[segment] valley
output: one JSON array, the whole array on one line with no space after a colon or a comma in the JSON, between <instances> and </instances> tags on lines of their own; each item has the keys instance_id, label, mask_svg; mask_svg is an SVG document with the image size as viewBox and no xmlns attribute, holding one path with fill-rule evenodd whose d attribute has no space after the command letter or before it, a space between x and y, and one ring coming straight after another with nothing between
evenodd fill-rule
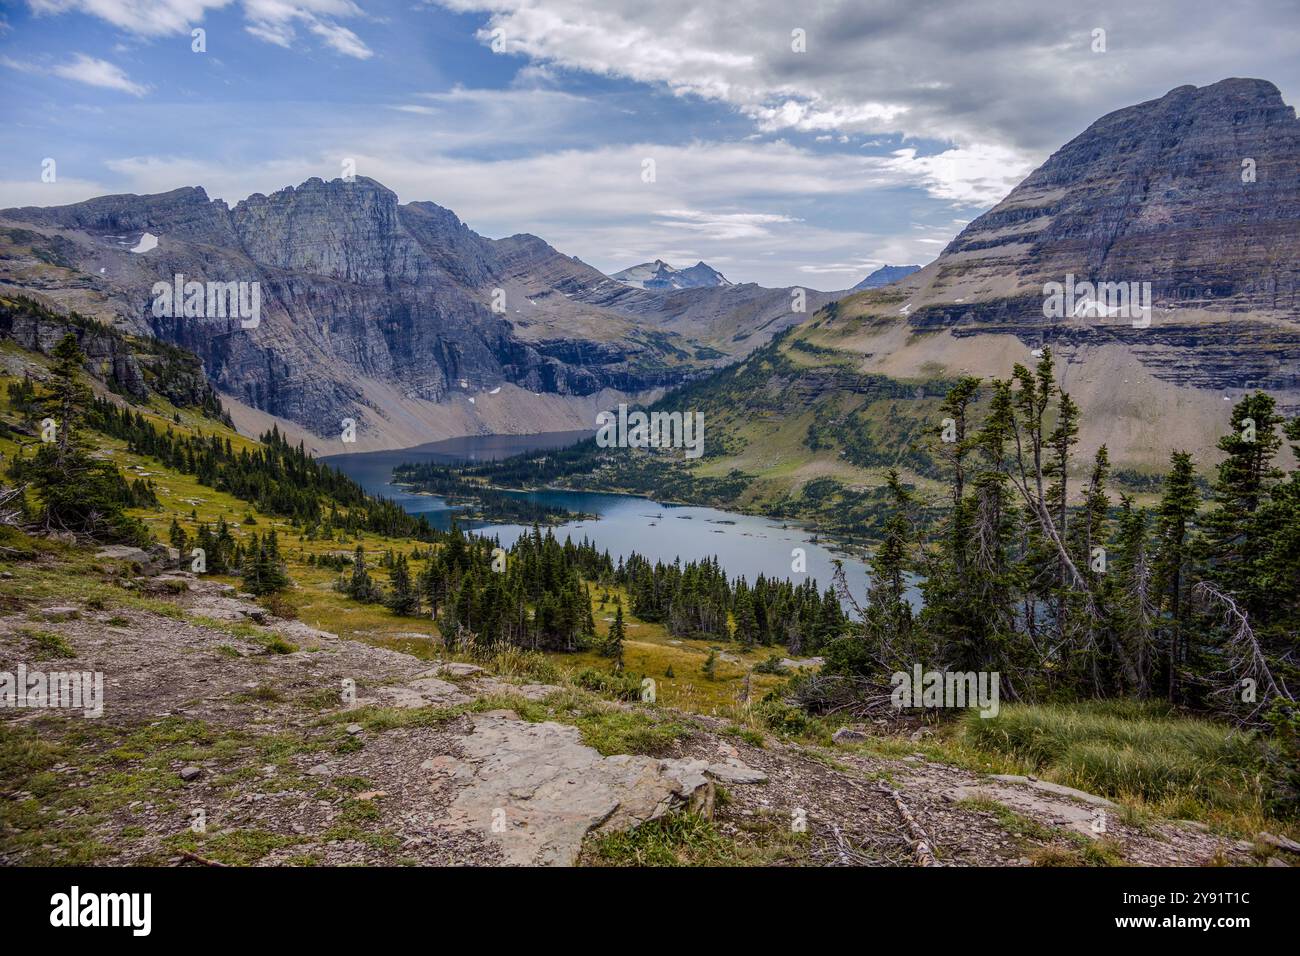
<instances>
[{"instance_id":1,"label":"valley","mask_svg":"<svg viewBox=\"0 0 1300 956\"><path fill-rule=\"evenodd\" d=\"M704 261L680 270L661 259L606 274L529 233L490 240L441 205L400 200L375 178L315 179L228 205L199 187L0 210L0 674L68 668L106 678L102 723L28 701L0 718L0 862L10 865L342 865L1291 866L1297 851L1296 638L1300 617L1300 319L1293 246L1300 235L1300 123L1269 81L1228 79L1115 110L1069 141L923 266L878 266L846 293L732 281ZM620 405L699 417L700 447L603 446L592 435L598 414ZM1078 277L1153 290L1149 324L1049 309L1048 288ZM1000 688L1004 706L894 702L891 689L915 668ZM205 303L233 283L257 314L207 315ZM170 308L153 308L150 291L175 280ZM1243 150L1258 178L1240 179Z\"/></svg>"}]
</instances>

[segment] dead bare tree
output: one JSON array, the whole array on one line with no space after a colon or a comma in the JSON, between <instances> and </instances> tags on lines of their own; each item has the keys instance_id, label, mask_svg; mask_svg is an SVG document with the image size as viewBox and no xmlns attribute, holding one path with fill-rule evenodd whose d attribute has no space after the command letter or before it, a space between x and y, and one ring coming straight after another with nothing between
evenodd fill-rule
<instances>
[{"instance_id":1,"label":"dead bare tree","mask_svg":"<svg viewBox=\"0 0 1300 956\"><path fill-rule=\"evenodd\" d=\"M23 495L27 486L24 485L12 488L0 488L0 525L14 527L20 527L24 522ZM19 550L5 546L0 546L0 552L16 554Z\"/></svg>"},{"instance_id":2,"label":"dead bare tree","mask_svg":"<svg viewBox=\"0 0 1300 956\"><path fill-rule=\"evenodd\" d=\"M1218 697L1232 696L1241 689L1244 681L1253 681L1252 686L1261 690L1248 719L1263 709L1273 700L1279 697L1294 703L1295 699L1283 682L1279 682L1274 676L1249 620L1248 614L1233 597L1209 582L1201 581L1193 587L1192 597L1207 606L1218 607L1224 627L1230 632L1225 648L1228 663L1216 676L1228 679L1212 693Z\"/></svg>"}]
</instances>

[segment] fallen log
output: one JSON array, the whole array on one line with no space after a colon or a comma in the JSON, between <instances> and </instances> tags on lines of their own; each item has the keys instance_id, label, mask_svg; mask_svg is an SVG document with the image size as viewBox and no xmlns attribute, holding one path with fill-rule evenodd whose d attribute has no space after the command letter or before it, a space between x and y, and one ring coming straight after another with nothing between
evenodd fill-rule
<instances>
[{"instance_id":1,"label":"fallen log","mask_svg":"<svg viewBox=\"0 0 1300 956\"><path fill-rule=\"evenodd\" d=\"M906 826L912 840L915 859L918 866L936 866L937 862L931 848L931 843L926 833L914 816L907 807L897 790L880 783L880 789L890 795L899 814Z\"/></svg>"}]
</instances>

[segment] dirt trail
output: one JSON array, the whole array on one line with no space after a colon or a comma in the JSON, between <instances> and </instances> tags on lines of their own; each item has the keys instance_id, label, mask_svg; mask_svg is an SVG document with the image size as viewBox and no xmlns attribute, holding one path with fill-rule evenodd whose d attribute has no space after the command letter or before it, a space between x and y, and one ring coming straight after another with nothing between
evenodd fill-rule
<instances>
[{"instance_id":1,"label":"dirt trail","mask_svg":"<svg viewBox=\"0 0 1300 956\"><path fill-rule=\"evenodd\" d=\"M52 614L38 629L59 635L76 657L48 661L26 615L0 617L0 667L104 672L104 717L32 708L0 711L7 745L27 728L61 749L31 763L28 774L3 780L10 821L0 838L0 864L73 862L186 864L217 859L242 863L571 864L592 837L685 809L711 814L718 834L756 848L798 833L797 849L776 863L913 865L916 842L888 790L893 787L931 841L939 865L1017 865L1046 844L1077 850L1079 842L1102 838L1127 863L1200 864L1215 858L1247 862L1249 846L1178 825L1126 826L1112 809L1022 783L990 778L915 758L887 760L835 749L748 742L722 721L623 704L596 704L693 725L665 754L604 756L587 744L552 686L509 682L463 662L438 665L275 618L221 584L168 574L179 614L86 609ZM522 720L511 701L549 708L544 720ZM1009 807L1034 827L1011 827L992 807ZM289 653L268 653L268 641L277 634L299 648ZM194 620L199 617L249 625L231 629ZM1104 835L1091 829L1099 811L1106 812Z\"/></svg>"}]
</instances>

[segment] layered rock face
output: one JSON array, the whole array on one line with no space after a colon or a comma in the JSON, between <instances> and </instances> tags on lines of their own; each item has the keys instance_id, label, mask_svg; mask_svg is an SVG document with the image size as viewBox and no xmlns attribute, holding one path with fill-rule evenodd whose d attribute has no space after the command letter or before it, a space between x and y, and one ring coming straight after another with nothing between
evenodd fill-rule
<instances>
[{"instance_id":1,"label":"layered rock face","mask_svg":"<svg viewBox=\"0 0 1300 956\"><path fill-rule=\"evenodd\" d=\"M1300 123L1271 82L1231 78L1204 88L1181 86L1162 98L1110 113L1060 149L997 206L970 224L944 251L945 267L964 278L1015 276L1018 287L1036 286L1070 272L1096 280L1151 281L1156 301L1168 307L1263 312L1294 316L1300 306Z\"/></svg>"},{"instance_id":2,"label":"layered rock face","mask_svg":"<svg viewBox=\"0 0 1300 956\"><path fill-rule=\"evenodd\" d=\"M872 297L846 304L845 315L905 316L912 329L962 336L1006 331L1027 343L1078 346L1113 342L1129 349L1156 378L1202 389L1264 388L1280 392L1293 405L1300 385L1300 123L1275 86L1263 80L1230 79L1205 87L1182 86L1157 99L1104 116L1053 155L994 208L971 223L930 266ZM1149 325L1135 315L1107 316L1099 312L1045 316L1045 284L1066 282L1071 275L1075 282L1149 284L1152 308Z\"/></svg>"},{"instance_id":3,"label":"layered rock face","mask_svg":"<svg viewBox=\"0 0 1300 956\"><path fill-rule=\"evenodd\" d=\"M961 376L1007 378L1016 362L1031 366L1049 345L1055 356L1059 381L1083 410L1079 455L1084 461L1104 442L1118 467L1166 471L1171 450L1190 450L1204 468L1217 460L1216 440L1229 430L1232 405L1246 390L1266 389L1290 415L1300 410L1300 122L1273 85L1261 80L1230 79L1202 88L1180 87L1160 98L1106 115L1060 149L991 210L970 223L933 263L886 286L843 297L800 326L776 347L749 358L712 398L713 429L742 451L711 469L790 470L788 447L805 475L872 481L866 471L852 471L850 460L905 458L924 424L938 420L936 393ZM1124 315L1086 308L1056 308L1044 287L1074 282L1134 283L1151 294L1149 316L1131 308ZM816 448L792 425L810 409L826 426ZM833 443L856 420L866 436L852 448ZM775 495L808 478L773 481Z\"/></svg>"},{"instance_id":4,"label":"layered rock face","mask_svg":"<svg viewBox=\"0 0 1300 956\"><path fill-rule=\"evenodd\" d=\"M215 386L248 406L297 423L320 435L338 434L342 418L355 418L362 432L394 415L390 405L429 403L461 402L471 416L476 398L509 385L515 395L597 396L608 389L628 395L671 385L742 349L711 349L708 328L692 329L656 304L658 298L622 285L531 235L494 241L475 234L450 211L427 201L400 205L394 192L362 176L354 182L313 180L269 195L254 195L231 208L194 187L151 196L108 196L64 207L11 209L0 212L0 279L129 331L151 334L197 352ZM261 309L256 325L235 317L185 316L181 308L155 315L153 285L179 276L201 283L257 282ZM153 249L140 241L150 234L158 239Z\"/></svg>"},{"instance_id":5,"label":"layered rock face","mask_svg":"<svg viewBox=\"0 0 1300 956\"><path fill-rule=\"evenodd\" d=\"M92 322L78 322L43 308L38 303L8 296L14 291L0 285L0 341L10 341L22 349L50 356L65 335L74 334L86 359L85 368L88 373L111 389L141 402L157 393L179 407L215 408L217 401L195 356L150 339L131 338Z\"/></svg>"}]
</instances>

